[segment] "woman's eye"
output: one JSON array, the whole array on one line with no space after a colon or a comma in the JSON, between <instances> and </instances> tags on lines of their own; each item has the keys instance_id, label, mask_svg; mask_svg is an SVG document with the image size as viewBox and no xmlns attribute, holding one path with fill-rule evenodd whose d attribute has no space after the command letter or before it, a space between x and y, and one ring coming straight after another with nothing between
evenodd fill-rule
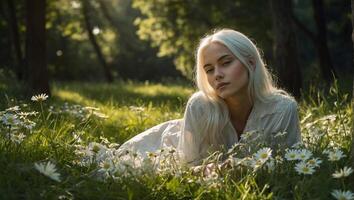
<instances>
[{"instance_id":1,"label":"woman's eye","mask_svg":"<svg viewBox=\"0 0 354 200\"><path fill-rule=\"evenodd\" d=\"M229 64L230 62L231 64L231 61L227 61L223 63L224 66Z\"/></svg>"},{"instance_id":2,"label":"woman's eye","mask_svg":"<svg viewBox=\"0 0 354 200\"><path fill-rule=\"evenodd\" d=\"M210 73L214 70L212 69L208 69L207 68L206 73Z\"/></svg>"}]
</instances>

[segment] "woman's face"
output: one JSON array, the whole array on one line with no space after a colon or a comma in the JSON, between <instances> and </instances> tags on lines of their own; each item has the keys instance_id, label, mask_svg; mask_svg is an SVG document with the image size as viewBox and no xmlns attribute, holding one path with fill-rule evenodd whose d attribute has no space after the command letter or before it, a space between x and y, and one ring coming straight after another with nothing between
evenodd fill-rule
<instances>
[{"instance_id":1,"label":"woman's face","mask_svg":"<svg viewBox=\"0 0 354 200\"><path fill-rule=\"evenodd\" d=\"M238 60L228 48L222 44L217 42L213 42L204 48L201 55L203 63L201 63L204 70L206 74L209 83L215 91L218 96L224 99L231 97L235 97L241 95L247 95L248 74L246 67Z\"/></svg>"}]
</instances>

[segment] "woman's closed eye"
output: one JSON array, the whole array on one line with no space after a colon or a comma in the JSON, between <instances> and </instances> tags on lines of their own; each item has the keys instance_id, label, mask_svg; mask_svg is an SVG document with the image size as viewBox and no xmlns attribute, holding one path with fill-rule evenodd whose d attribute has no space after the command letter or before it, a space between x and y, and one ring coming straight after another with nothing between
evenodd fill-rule
<instances>
[{"instance_id":1,"label":"woman's closed eye","mask_svg":"<svg viewBox=\"0 0 354 200\"><path fill-rule=\"evenodd\" d=\"M233 61L230 60L228 61L223 62L223 64L221 65L225 66L231 63Z\"/></svg>"},{"instance_id":2,"label":"woman's closed eye","mask_svg":"<svg viewBox=\"0 0 354 200\"><path fill-rule=\"evenodd\" d=\"M207 74L213 72L214 68L209 68L205 70Z\"/></svg>"}]
</instances>

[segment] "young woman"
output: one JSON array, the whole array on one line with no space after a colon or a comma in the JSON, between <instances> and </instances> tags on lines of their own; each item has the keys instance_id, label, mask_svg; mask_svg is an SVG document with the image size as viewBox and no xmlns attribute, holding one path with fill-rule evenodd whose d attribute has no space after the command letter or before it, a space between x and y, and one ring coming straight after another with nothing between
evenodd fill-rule
<instances>
[{"instance_id":1,"label":"young woman","mask_svg":"<svg viewBox=\"0 0 354 200\"><path fill-rule=\"evenodd\" d=\"M169 121L156 126L130 139L121 146L119 150L130 150L135 151L143 155L147 152L154 152L162 148L169 147L176 148L182 161L191 164L196 164L207 156L208 152L222 148L227 149L239 141L243 133L253 131L257 134L261 134L264 138L269 138L274 134L281 132L286 132L285 145L289 147L301 140L297 107L296 101L284 91L275 87L270 74L266 68L258 50L251 40L241 33L230 29L223 29L205 37L201 40L196 52L196 81L199 91L193 94L188 101L183 119Z\"/></svg>"}]
</instances>

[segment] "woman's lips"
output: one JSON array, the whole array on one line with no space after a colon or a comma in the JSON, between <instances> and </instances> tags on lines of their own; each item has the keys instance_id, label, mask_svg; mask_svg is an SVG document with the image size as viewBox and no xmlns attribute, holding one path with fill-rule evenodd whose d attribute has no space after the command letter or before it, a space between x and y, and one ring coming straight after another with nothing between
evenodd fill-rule
<instances>
[{"instance_id":1,"label":"woman's lips","mask_svg":"<svg viewBox=\"0 0 354 200\"><path fill-rule=\"evenodd\" d=\"M217 89L221 89L225 87L225 86L229 84L230 83L221 83L217 84Z\"/></svg>"}]
</instances>

